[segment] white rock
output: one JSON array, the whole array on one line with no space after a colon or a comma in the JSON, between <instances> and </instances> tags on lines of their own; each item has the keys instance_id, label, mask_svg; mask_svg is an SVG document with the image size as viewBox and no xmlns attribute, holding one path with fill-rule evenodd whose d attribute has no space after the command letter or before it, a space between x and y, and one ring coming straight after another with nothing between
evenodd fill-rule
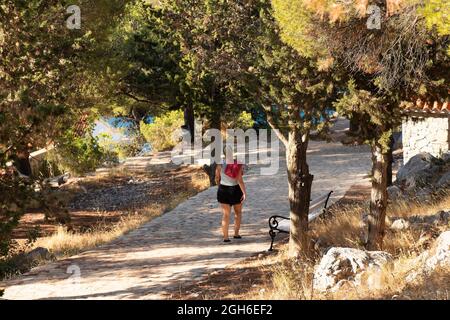
<instances>
[{"instance_id":1,"label":"white rock","mask_svg":"<svg viewBox=\"0 0 450 320\"><path fill-rule=\"evenodd\" d=\"M409 228L410 226L409 222L403 219L397 219L391 224L390 228L393 230L404 230Z\"/></svg>"},{"instance_id":2,"label":"white rock","mask_svg":"<svg viewBox=\"0 0 450 320\"><path fill-rule=\"evenodd\" d=\"M450 231L446 231L441 234L436 240L431 249L424 252L418 257L414 261L411 265L415 265L413 270L406 278L406 282L411 282L415 280L420 276L427 276L434 272L435 269L439 267L444 268L450 268Z\"/></svg>"},{"instance_id":3,"label":"white rock","mask_svg":"<svg viewBox=\"0 0 450 320\"><path fill-rule=\"evenodd\" d=\"M429 153L422 152L414 156L403 166L398 170L396 184L400 185L404 185L408 189L415 189L421 186L426 185L432 180L437 171L439 171L439 167L436 165L437 159Z\"/></svg>"},{"instance_id":4,"label":"white rock","mask_svg":"<svg viewBox=\"0 0 450 320\"><path fill-rule=\"evenodd\" d=\"M425 262L424 269L425 272L429 273L433 271L438 267L450 267L450 231L446 231L437 238L435 243L428 254L429 258Z\"/></svg>"},{"instance_id":5,"label":"white rock","mask_svg":"<svg viewBox=\"0 0 450 320\"><path fill-rule=\"evenodd\" d=\"M392 256L386 252L376 251L369 252L352 248L341 248L331 248L322 258L319 264L316 266L314 274L314 288L319 291L323 292L328 290L332 291L336 291L343 285L351 281L356 285L360 285L364 279L363 274L367 271L379 269L384 265L392 260Z\"/></svg>"}]
</instances>

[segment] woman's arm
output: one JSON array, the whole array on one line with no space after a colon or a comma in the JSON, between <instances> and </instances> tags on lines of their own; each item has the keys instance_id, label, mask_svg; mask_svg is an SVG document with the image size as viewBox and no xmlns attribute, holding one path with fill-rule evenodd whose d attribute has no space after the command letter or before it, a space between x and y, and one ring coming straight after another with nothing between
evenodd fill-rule
<instances>
[{"instance_id":1,"label":"woman's arm","mask_svg":"<svg viewBox=\"0 0 450 320\"><path fill-rule=\"evenodd\" d=\"M246 198L246 191L245 184L243 180L243 166L242 166L238 176L237 179L239 185L243 194L242 199L241 197L241 202L244 202Z\"/></svg>"},{"instance_id":2,"label":"woman's arm","mask_svg":"<svg viewBox=\"0 0 450 320\"><path fill-rule=\"evenodd\" d=\"M219 164L216 165L215 174L215 181L217 185L219 185L221 176L221 165Z\"/></svg>"}]
</instances>

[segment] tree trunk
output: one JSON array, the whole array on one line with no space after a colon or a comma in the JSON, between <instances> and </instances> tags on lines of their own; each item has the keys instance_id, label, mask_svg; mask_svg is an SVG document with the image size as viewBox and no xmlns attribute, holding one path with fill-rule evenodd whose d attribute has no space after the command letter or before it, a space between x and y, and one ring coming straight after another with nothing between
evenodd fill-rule
<instances>
[{"instance_id":1,"label":"tree trunk","mask_svg":"<svg viewBox=\"0 0 450 320\"><path fill-rule=\"evenodd\" d=\"M387 153L387 162L388 160L387 169L387 186L392 186L393 182L393 172L392 174L394 158L393 157L394 137L395 136L391 135L389 143L389 149Z\"/></svg>"},{"instance_id":2,"label":"tree trunk","mask_svg":"<svg viewBox=\"0 0 450 320\"><path fill-rule=\"evenodd\" d=\"M350 133L355 134L356 134L359 132L360 124L360 117L356 112L352 112L352 115L350 120L349 129Z\"/></svg>"},{"instance_id":3,"label":"tree trunk","mask_svg":"<svg viewBox=\"0 0 450 320\"><path fill-rule=\"evenodd\" d=\"M210 186L214 186L216 185L215 178L215 174L216 164L214 163L211 165L204 165L202 169L206 172L209 177L210 182ZM211 115L211 119L209 120L209 124L210 128L218 129L219 131L221 128L221 117L220 112L216 111ZM215 157L215 153L210 156Z\"/></svg>"},{"instance_id":4,"label":"tree trunk","mask_svg":"<svg viewBox=\"0 0 450 320\"><path fill-rule=\"evenodd\" d=\"M221 130L221 116L220 111L215 110L211 115L211 118L209 122L210 123L209 127L212 128L216 129Z\"/></svg>"},{"instance_id":5,"label":"tree trunk","mask_svg":"<svg viewBox=\"0 0 450 320\"><path fill-rule=\"evenodd\" d=\"M309 168L307 163L306 154L308 143L308 139L307 135L303 136L298 128L292 128L289 134L287 154L287 168L289 188L290 218L291 219L290 226L289 253L289 257L298 257L300 253L309 254L308 218L311 193L311 189L313 177L309 172Z\"/></svg>"},{"instance_id":6,"label":"tree trunk","mask_svg":"<svg viewBox=\"0 0 450 320\"><path fill-rule=\"evenodd\" d=\"M207 165L205 164L202 168L208 176L209 178L210 186L214 186L216 185L215 178L215 172L217 165L216 163L212 163L211 165Z\"/></svg>"},{"instance_id":7,"label":"tree trunk","mask_svg":"<svg viewBox=\"0 0 450 320\"><path fill-rule=\"evenodd\" d=\"M184 112L184 116L185 128L190 132L191 138L191 143L194 143L194 133L195 119L193 106L190 104L187 106L186 107Z\"/></svg>"},{"instance_id":8,"label":"tree trunk","mask_svg":"<svg viewBox=\"0 0 450 320\"><path fill-rule=\"evenodd\" d=\"M32 175L32 171L30 161L30 155L29 151L20 151L22 152L18 152L14 160L14 165L18 171L22 174L27 176L31 176Z\"/></svg>"},{"instance_id":9,"label":"tree trunk","mask_svg":"<svg viewBox=\"0 0 450 320\"><path fill-rule=\"evenodd\" d=\"M382 146L377 142L372 148L372 170L373 174L372 181L372 189L371 194L370 211L368 217L368 237L366 246L368 250L381 250L385 231L385 220L388 196L387 191L387 185L388 179L387 175L388 161L388 156L387 152L383 152Z\"/></svg>"}]
</instances>

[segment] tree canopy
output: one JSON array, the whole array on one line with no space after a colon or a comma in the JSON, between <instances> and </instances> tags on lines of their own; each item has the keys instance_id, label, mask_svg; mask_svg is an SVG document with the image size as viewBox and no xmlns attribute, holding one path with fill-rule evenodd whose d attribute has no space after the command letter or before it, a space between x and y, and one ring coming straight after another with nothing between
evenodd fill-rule
<instances>
[{"instance_id":1,"label":"tree canopy","mask_svg":"<svg viewBox=\"0 0 450 320\"><path fill-rule=\"evenodd\" d=\"M19 174L32 175L29 160L30 152L57 142L67 132L77 128L80 117L95 99L93 83L95 68L92 62L100 52L95 50L107 33L92 32L98 27L107 25L106 20L98 20L98 12L104 12L105 8L114 9L114 4L121 1L80 1L79 4L84 6L84 27L80 30L71 30L66 27L67 10L68 2L52 0L46 1L38 0L4 0L0 6L0 236L0 254L7 254L10 241L10 233L17 224L29 201L36 194L33 177L24 178ZM104 31L106 27L98 29Z\"/></svg>"},{"instance_id":2,"label":"tree canopy","mask_svg":"<svg viewBox=\"0 0 450 320\"><path fill-rule=\"evenodd\" d=\"M368 247L372 249L381 247L382 242L387 201L387 167L393 129L401 122L401 105L403 101L413 100L420 96L430 99L445 100L448 96L449 78L448 73L449 61L445 51L448 46L448 38L438 20L442 18L431 9L439 7L439 2L431 1L351 1L299 0L289 1L273 0L275 15L281 27L283 39L303 55L316 57L320 61L328 61L347 76L348 84L343 95L334 105L344 114L351 116L355 113L359 114L363 129L360 133L372 147L373 163L372 197L369 224Z\"/></svg>"}]
</instances>

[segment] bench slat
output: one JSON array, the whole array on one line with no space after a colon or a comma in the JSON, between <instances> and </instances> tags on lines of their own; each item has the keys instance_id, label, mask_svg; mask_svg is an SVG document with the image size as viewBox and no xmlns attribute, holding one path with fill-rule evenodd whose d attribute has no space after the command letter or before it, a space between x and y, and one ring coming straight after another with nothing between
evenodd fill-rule
<instances>
[{"instance_id":1,"label":"bench slat","mask_svg":"<svg viewBox=\"0 0 450 320\"><path fill-rule=\"evenodd\" d=\"M279 234L279 232L288 233L290 232L290 227L291 221L289 218L281 216L273 216L269 218L269 223L270 229L269 233L272 239L269 251L272 251L275 238L277 229ZM329 199L333 191L332 191L311 201L309 209L308 222L311 222L325 212L328 204Z\"/></svg>"},{"instance_id":2,"label":"bench slat","mask_svg":"<svg viewBox=\"0 0 450 320\"><path fill-rule=\"evenodd\" d=\"M312 205L323 202L325 200L326 200L329 194L330 193L327 193L314 199L310 202L311 204Z\"/></svg>"},{"instance_id":3,"label":"bench slat","mask_svg":"<svg viewBox=\"0 0 450 320\"><path fill-rule=\"evenodd\" d=\"M323 208L324 204L323 202L323 201L310 206L309 211L310 213L315 211L319 208Z\"/></svg>"},{"instance_id":4,"label":"bench slat","mask_svg":"<svg viewBox=\"0 0 450 320\"><path fill-rule=\"evenodd\" d=\"M309 209L308 222L311 222L318 217L323 213L324 202L326 201L330 194L331 193L328 193L324 195L317 198L310 202L314 204L312 204ZM290 230L290 220L283 220L278 222L278 224L277 229L288 233Z\"/></svg>"},{"instance_id":5,"label":"bench slat","mask_svg":"<svg viewBox=\"0 0 450 320\"><path fill-rule=\"evenodd\" d=\"M283 220L279 222L278 225L277 229L281 230L288 233L290 230L290 220Z\"/></svg>"}]
</instances>

